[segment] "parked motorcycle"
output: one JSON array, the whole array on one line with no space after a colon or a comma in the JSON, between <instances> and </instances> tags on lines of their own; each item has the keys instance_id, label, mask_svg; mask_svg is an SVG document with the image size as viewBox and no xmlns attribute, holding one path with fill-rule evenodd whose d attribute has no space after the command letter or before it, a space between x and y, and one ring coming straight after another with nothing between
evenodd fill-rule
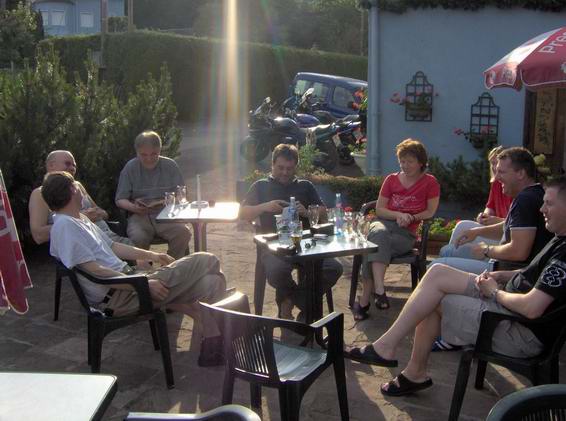
<instances>
[{"instance_id":1,"label":"parked motorcycle","mask_svg":"<svg viewBox=\"0 0 566 421\"><path fill-rule=\"evenodd\" d=\"M321 167L326 171L330 171L336 166L338 159L338 152L333 137L335 130L329 126L318 126L306 129L300 128L295 120L287 117L273 117L272 114L275 107L268 96L255 111L250 111L249 126L249 133L240 146L240 154L249 161L258 162L264 159L278 144L285 143L295 145L299 148L307 144L315 146L319 152L314 160L314 164Z\"/></svg>"},{"instance_id":2,"label":"parked motorcycle","mask_svg":"<svg viewBox=\"0 0 566 421\"><path fill-rule=\"evenodd\" d=\"M282 103L280 111L285 117L289 117L296 121L299 127L303 128L320 126L323 122L317 116L324 118L327 112L329 117L324 120L329 122L330 120L339 138L340 142L335 142L338 152L340 165L350 165L354 164L354 160L351 154L351 146L355 145L358 138L363 136L359 132L361 124L357 115L349 115L339 119L334 118L330 113L325 111L312 115L305 112L310 110L313 112L311 99L314 91L314 88L309 88L302 96L296 95L287 99Z\"/></svg>"}]
</instances>

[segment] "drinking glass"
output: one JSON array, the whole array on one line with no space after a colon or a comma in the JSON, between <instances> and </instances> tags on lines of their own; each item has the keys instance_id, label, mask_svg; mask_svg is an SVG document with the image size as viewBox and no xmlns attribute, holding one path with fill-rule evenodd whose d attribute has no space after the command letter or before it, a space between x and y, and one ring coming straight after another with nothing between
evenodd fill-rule
<instances>
[{"instance_id":1,"label":"drinking glass","mask_svg":"<svg viewBox=\"0 0 566 421\"><path fill-rule=\"evenodd\" d=\"M335 222L335 210L334 208L331 208L327 209L327 216L328 222L334 224Z\"/></svg>"},{"instance_id":2,"label":"drinking glass","mask_svg":"<svg viewBox=\"0 0 566 421\"><path fill-rule=\"evenodd\" d=\"M360 240L364 243L366 243L368 234L369 234L371 222L372 222L369 216L363 215L358 215L357 222L358 220L357 226L357 230Z\"/></svg>"},{"instance_id":3,"label":"drinking glass","mask_svg":"<svg viewBox=\"0 0 566 421\"><path fill-rule=\"evenodd\" d=\"M308 208L308 215L309 223L311 227L318 224L319 221L320 209L319 205L310 205Z\"/></svg>"},{"instance_id":4,"label":"drinking glass","mask_svg":"<svg viewBox=\"0 0 566 421\"><path fill-rule=\"evenodd\" d=\"M352 235L353 233L353 212L344 212L344 232L348 235Z\"/></svg>"},{"instance_id":5,"label":"drinking glass","mask_svg":"<svg viewBox=\"0 0 566 421\"><path fill-rule=\"evenodd\" d=\"M283 215L275 215L276 223L276 231L278 235L278 239L280 244L290 244L290 236L291 234L289 225L287 220L283 218Z\"/></svg>"},{"instance_id":6,"label":"drinking glass","mask_svg":"<svg viewBox=\"0 0 566 421\"><path fill-rule=\"evenodd\" d=\"M300 248L300 244L302 237L303 232L303 228L302 221L295 221L291 223L291 240L293 244L295 247Z\"/></svg>"},{"instance_id":7,"label":"drinking glass","mask_svg":"<svg viewBox=\"0 0 566 421\"><path fill-rule=\"evenodd\" d=\"M175 201L175 192L167 192L165 193L164 202L165 206L170 208L169 209L168 216L170 216L170 217L174 215Z\"/></svg>"},{"instance_id":8,"label":"drinking glass","mask_svg":"<svg viewBox=\"0 0 566 421\"><path fill-rule=\"evenodd\" d=\"M176 191L176 199L178 204L184 206L187 202L187 187L184 185L178 185Z\"/></svg>"}]
</instances>

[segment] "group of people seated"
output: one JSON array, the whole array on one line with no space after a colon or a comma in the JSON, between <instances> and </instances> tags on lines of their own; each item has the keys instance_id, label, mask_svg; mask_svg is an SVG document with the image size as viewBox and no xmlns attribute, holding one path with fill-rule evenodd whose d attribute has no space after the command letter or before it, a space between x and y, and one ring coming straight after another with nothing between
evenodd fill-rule
<instances>
[{"instance_id":1,"label":"group of people seated","mask_svg":"<svg viewBox=\"0 0 566 421\"><path fill-rule=\"evenodd\" d=\"M475 344L482 311L513 312L535 319L566 301L566 178L560 177L542 186L535 181L536 166L530 152L520 147L493 150L489 157L492 173L490 197L485 210L473 221L460 221L449 244L433 262L392 326L371 345L347 350L347 356L360 362L391 367L397 366L396 353L400 341L414 329L415 337L411 358L403 371L396 378L381 386L382 393L399 397L433 385L425 370L434 340L439 336L452 345ZM124 260L150 261L161 267L149 267L147 273L151 295L155 304L189 315L199 322L204 336L198 364L205 366L222 363L221 338L215 324L197 305L198 301L213 302L222 298L226 284L218 259L210 253L184 254L191 234L184 224L156 224L155 217L159 208L148 208L138 199L156 199L184 181L175 162L160 155L161 141L156 132L144 132L135 139L136 157L127 163L121 173L116 195L116 205L129 212L127 238L116 237L104 222L108 214L99 208L80 183L74 179L76 164L70 151L55 151L48 155L46 163L47 174L41 187L33 191L30 200L30 224L34 238L38 243L50 240L50 252L70 268L77 266L100 277L113 276L139 270L128 265ZM376 205L376 219L371 226L368 240L378 245L378 251L364 258L362 292L352 309L355 320L368 319L371 299L380 311L389 308L384 282L386 269L393 258L405 254L413 248L421 221L433 217L439 205L440 187L435 177L427 172L428 157L424 145L416 139L405 139L395 149L401 170L384 178ZM282 143L273 150L271 175L253 184L241 204L240 219L258 222L258 232L275 232L275 215L281 213L291 197L295 197L299 216L305 228L309 228L308 205L321 205L320 221L327 220L324 204L311 182L296 177L299 156L296 147ZM275 288L280 318L292 318L294 308L305 310L305 296L292 277L293 266L282 258L266 252L260 256L269 284ZM541 352L553 331L531 331L518 323L508 323L495 330L494 350L510 356L529 357ZM105 288L83 279L82 283L90 302L109 314L121 315L136 311L138 305L135 292L126 287ZM332 288L343 273L342 265L332 258L323 261L323 293ZM523 269L493 271L489 258L523 264ZM169 246L168 254L148 251L154 235L167 239Z\"/></svg>"}]
</instances>

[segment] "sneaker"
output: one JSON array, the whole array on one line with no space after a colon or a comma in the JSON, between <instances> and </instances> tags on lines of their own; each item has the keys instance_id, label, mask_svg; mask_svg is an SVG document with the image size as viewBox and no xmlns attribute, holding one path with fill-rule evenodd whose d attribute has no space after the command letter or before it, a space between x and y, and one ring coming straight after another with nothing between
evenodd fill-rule
<instances>
[{"instance_id":1,"label":"sneaker","mask_svg":"<svg viewBox=\"0 0 566 421\"><path fill-rule=\"evenodd\" d=\"M216 336L203 339L201 343L201 348L200 353L198 359L198 365L201 367L208 367L224 365L225 361L223 345L223 340L222 336Z\"/></svg>"}]
</instances>

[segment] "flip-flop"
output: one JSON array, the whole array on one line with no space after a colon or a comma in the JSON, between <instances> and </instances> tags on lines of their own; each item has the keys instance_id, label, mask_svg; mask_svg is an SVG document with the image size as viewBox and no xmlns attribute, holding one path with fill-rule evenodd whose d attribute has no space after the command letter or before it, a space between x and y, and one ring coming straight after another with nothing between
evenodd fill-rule
<instances>
[{"instance_id":1,"label":"flip-flop","mask_svg":"<svg viewBox=\"0 0 566 421\"><path fill-rule=\"evenodd\" d=\"M382 357L376 352L371 344L370 344L362 348L356 347L352 348L349 352L344 352L345 357L355 361L367 364L376 365L384 367L398 367L398 361L386 359Z\"/></svg>"},{"instance_id":2,"label":"flip-flop","mask_svg":"<svg viewBox=\"0 0 566 421\"><path fill-rule=\"evenodd\" d=\"M458 351L462 349L462 346L457 345L453 345L445 341L440 337L438 337L433 343L431 351L435 352Z\"/></svg>"},{"instance_id":3,"label":"flip-flop","mask_svg":"<svg viewBox=\"0 0 566 421\"><path fill-rule=\"evenodd\" d=\"M401 372L392 380L387 383L388 387L387 389L384 389L383 384L380 388L382 394L388 396L403 396L411 394L428 388L434 384L430 378L422 382L414 382L410 380L405 376Z\"/></svg>"},{"instance_id":4,"label":"flip-flop","mask_svg":"<svg viewBox=\"0 0 566 421\"><path fill-rule=\"evenodd\" d=\"M385 292L381 294L374 293L374 303L377 309L380 310L386 310L390 308L390 304L387 296Z\"/></svg>"},{"instance_id":5,"label":"flip-flop","mask_svg":"<svg viewBox=\"0 0 566 421\"><path fill-rule=\"evenodd\" d=\"M369 316L368 312L370 308L370 303L365 306L361 306L359 302L355 301L352 307L351 311L354 317L355 322L356 321L361 321L365 320L369 318Z\"/></svg>"}]
</instances>

